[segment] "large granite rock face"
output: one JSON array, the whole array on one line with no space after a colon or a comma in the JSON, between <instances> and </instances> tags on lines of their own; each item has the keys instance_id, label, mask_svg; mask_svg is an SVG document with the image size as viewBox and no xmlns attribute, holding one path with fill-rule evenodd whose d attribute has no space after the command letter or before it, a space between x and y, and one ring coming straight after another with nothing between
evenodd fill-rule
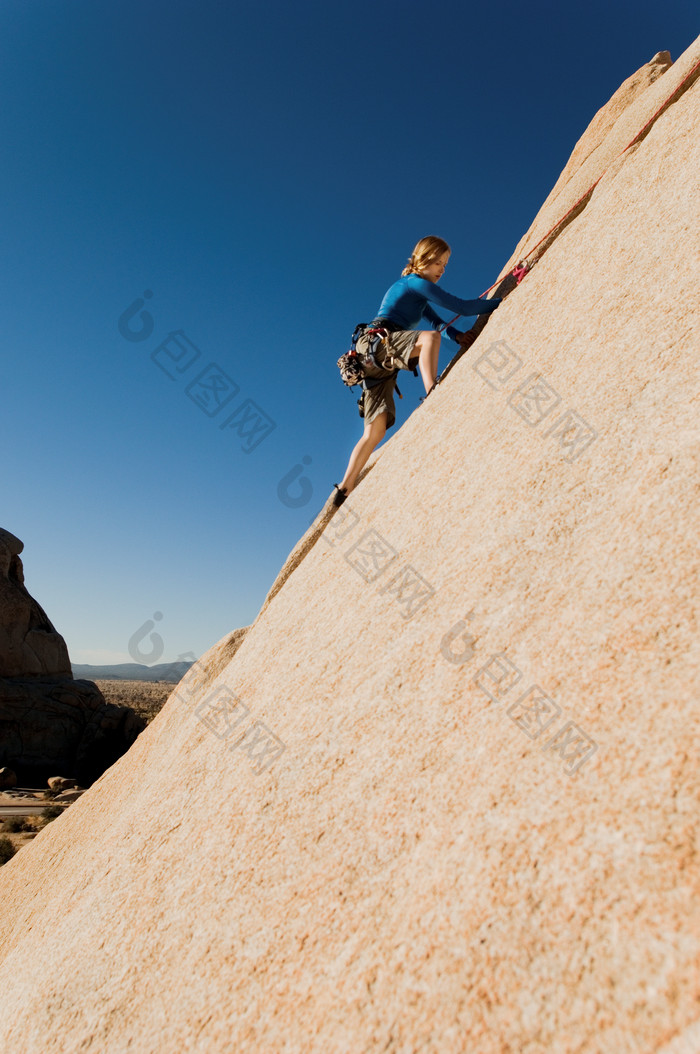
<instances>
[{"instance_id":1,"label":"large granite rock face","mask_svg":"<svg viewBox=\"0 0 700 1054\"><path fill-rule=\"evenodd\" d=\"M255 624L198 662L126 756L0 871L0 1043L7 1054L136 1049L143 1054L226 1051L680 1054L697 1050L700 1033L700 770L700 638L698 634L698 253L700 84L689 85L621 158L615 144L654 115L667 78L670 91L700 57L698 43L665 73L638 77L632 99L582 155L613 158L592 194L443 383L377 453L356 490L334 516L328 507L292 553Z\"/></svg>"},{"instance_id":2,"label":"large granite rock face","mask_svg":"<svg viewBox=\"0 0 700 1054\"><path fill-rule=\"evenodd\" d=\"M21 558L23 543L10 532L0 529L0 766L8 766L17 773L20 783L27 785L42 783L56 770L69 772L85 786L95 780L128 749L145 726L145 721L131 709L108 704L95 684L86 680L73 680L67 647L43 610L26 589Z\"/></svg>"}]
</instances>

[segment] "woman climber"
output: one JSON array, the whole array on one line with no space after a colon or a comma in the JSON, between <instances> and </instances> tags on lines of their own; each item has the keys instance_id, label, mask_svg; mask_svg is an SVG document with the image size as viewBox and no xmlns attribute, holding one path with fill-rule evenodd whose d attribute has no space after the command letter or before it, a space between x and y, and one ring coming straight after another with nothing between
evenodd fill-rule
<instances>
[{"instance_id":1,"label":"woman climber","mask_svg":"<svg viewBox=\"0 0 700 1054\"><path fill-rule=\"evenodd\" d=\"M436 329L444 324L428 302L465 316L491 313L502 303L501 298L466 300L460 299L437 288L437 283L444 273L451 251L449 245L440 237L428 236L418 242L401 277L389 288L382 301L377 318L362 328L355 348L361 357L373 353L374 362L365 360L365 376L360 412L364 419L364 433L352 451L346 472L340 485L335 484L334 505L339 506L356 485L360 473L372 452L395 421L395 407L393 395L398 369L416 371L416 363L420 370L427 397L437 385L440 334ZM467 349L476 337L469 332L458 332L451 324L445 331L450 338ZM424 319L431 324L432 330L419 330L415 328ZM385 330L386 339L379 341L373 330Z\"/></svg>"}]
</instances>

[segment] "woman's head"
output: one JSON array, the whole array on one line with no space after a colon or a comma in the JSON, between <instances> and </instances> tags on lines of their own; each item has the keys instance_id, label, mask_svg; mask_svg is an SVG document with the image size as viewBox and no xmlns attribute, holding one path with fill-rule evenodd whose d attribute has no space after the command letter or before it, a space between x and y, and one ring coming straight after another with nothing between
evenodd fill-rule
<instances>
[{"instance_id":1,"label":"woman's head","mask_svg":"<svg viewBox=\"0 0 700 1054\"><path fill-rule=\"evenodd\" d=\"M402 275L407 275L415 273L427 278L432 281L437 281L445 267L451 251L447 242L436 236L428 236L421 239L415 247L406 267L402 270Z\"/></svg>"}]
</instances>

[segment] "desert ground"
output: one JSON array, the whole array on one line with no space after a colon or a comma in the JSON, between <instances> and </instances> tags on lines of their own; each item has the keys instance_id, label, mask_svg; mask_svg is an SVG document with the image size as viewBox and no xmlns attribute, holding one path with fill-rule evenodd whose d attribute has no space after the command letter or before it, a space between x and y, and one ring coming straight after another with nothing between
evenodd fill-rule
<instances>
[{"instance_id":1,"label":"desert ground","mask_svg":"<svg viewBox=\"0 0 700 1054\"><path fill-rule=\"evenodd\" d=\"M0 867L19 850L30 841L49 823L61 813L69 804L55 802L58 793L46 788L18 788L8 791L0 791Z\"/></svg>"},{"instance_id":2,"label":"desert ground","mask_svg":"<svg viewBox=\"0 0 700 1054\"><path fill-rule=\"evenodd\" d=\"M174 683L162 681L97 680L95 682L108 703L132 708L149 723L160 711L170 695L176 687Z\"/></svg>"}]
</instances>

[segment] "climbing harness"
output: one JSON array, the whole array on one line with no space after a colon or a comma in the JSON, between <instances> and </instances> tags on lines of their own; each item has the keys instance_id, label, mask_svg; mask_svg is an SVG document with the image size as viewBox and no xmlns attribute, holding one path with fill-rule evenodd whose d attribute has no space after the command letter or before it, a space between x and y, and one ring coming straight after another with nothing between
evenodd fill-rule
<instances>
[{"instance_id":1,"label":"climbing harness","mask_svg":"<svg viewBox=\"0 0 700 1054\"><path fill-rule=\"evenodd\" d=\"M387 354L386 362L393 366L395 361L391 354L388 338L393 329L387 329L387 324L395 329L399 328L387 320L377 319L369 324L359 324L353 334L351 350L337 360L344 383L350 387L361 384L364 392L383 382L387 378L369 378L365 376L365 364L368 360L379 369L386 368L384 364L376 363L375 355L380 343L384 344ZM508 274L498 279L481 294L479 299L485 298L496 287L504 284L512 277L518 286L536 264L559 234L582 210L596 187L608 170L609 165L605 170L536 244L525 255ZM660 114L679 98L689 85L700 76L700 60L690 68L684 78L665 99L645 124L615 158L611 164L635 144L643 139ZM369 353L363 357L356 350L357 339L367 332L372 336ZM460 349L437 379L436 384L441 382L467 349ZM441 334L462 316L457 315L438 329ZM362 397L358 401L361 416L363 416ZM418 377L418 371L414 368L414 375ZM397 392L402 399L400 391L396 385Z\"/></svg>"},{"instance_id":2,"label":"climbing harness","mask_svg":"<svg viewBox=\"0 0 700 1054\"><path fill-rule=\"evenodd\" d=\"M391 377L394 377L394 386L399 398L403 398L396 380L399 368L396 364L396 358L391 352L390 336L392 332L398 331L400 327L389 320L379 318L369 323L359 323L352 334L350 350L338 359L337 363L343 382L350 388L360 384L364 392L358 400L359 415L364 418L364 393L381 384ZM357 341L364 336L369 337L369 349L364 355L356 350ZM382 377L368 377L366 370L367 366L372 366L379 370L389 371ZM378 361L377 356L380 346L385 350L382 362ZM414 366L413 373L418 377L418 371Z\"/></svg>"},{"instance_id":3,"label":"climbing harness","mask_svg":"<svg viewBox=\"0 0 700 1054\"><path fill-rule=\"evenodd\" d=\"M356 326L351 339L351 349L340 357L337 361L343 383L351 388L360 383L365 376L365 362L356 349L357 341L366 328L366 324L362 323Z\"/></svg>"}]
</instances>

